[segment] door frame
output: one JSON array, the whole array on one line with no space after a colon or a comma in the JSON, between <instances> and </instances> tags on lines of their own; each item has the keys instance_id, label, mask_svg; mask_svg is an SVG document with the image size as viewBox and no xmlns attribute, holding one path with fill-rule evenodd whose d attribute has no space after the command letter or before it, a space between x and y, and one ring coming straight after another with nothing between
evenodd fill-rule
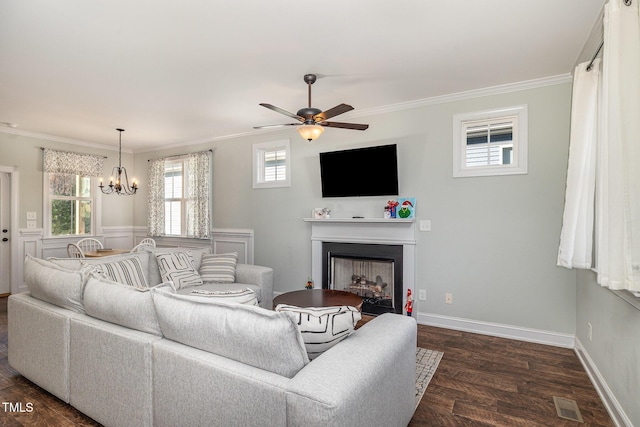
<instances>
[{"instance_id":1,"label":"door frame","mask_svg":"<svg viewBox=\"0 0 640 427\"><path fill-rule=\"evenodd\" d=\"M10 200L11 205L10 212L10 232L11 238L10 242L11 258L11 294L19 293L18 274L19 267L18 250L18 216L19 172L17 167L0 166L0 172L7 173L11 175Z\"/></svg>"}]
</instances>

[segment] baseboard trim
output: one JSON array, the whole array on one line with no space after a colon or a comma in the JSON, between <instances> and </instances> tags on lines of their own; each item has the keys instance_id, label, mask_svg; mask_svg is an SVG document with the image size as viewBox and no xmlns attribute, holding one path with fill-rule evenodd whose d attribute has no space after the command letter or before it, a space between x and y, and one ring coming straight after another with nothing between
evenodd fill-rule
<instances>
[{"instance_id":1,"label":"baseboard trim","mask_svg":"<svg viewBox=\"0 0 640 427\"><path fill-rule=\"evenodd\" d=\"M583 366L609 414L616 426L621 427L633 427L633 424L624 411L622 407L609 387L588 353L578 338L576 338L574 351Z\"/></svg>"},{"instance_id":2,"label":"baseboard trim","mask_svg":"<svg viewBox=\"0 0 640 427\"><path fill-rule=\"evenodd\" d=\"M502 324L467 319L427 313L418 313L416 317L419 324L481 334L549 345L560 347L573 349L575 345L575 337L574 335L534 329Z\"/></svg>"}]
</instances>

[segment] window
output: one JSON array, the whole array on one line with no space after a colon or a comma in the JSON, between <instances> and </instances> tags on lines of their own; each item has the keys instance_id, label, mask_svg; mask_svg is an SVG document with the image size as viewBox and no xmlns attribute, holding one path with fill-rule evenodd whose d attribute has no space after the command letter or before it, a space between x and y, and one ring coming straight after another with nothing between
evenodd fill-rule
<instances>
[{"instance_id":1,"label":"window","mask_svg":"<svg viewBox=\"0 0 640 427\"><path fill-rule=\"evenodd\" d=\"M290 140L281 140L277 141L255 144L253 145L253 188L290 187Z\"/></svg>"},{"instance_id":2,"label":"window","mask_svg":"<svg viewBox=\"0 0 640 427\"><path fill-rule=\"evenodd\" d=\"M165 235L185 235L186 226L185 224L186 214L185 185L184 175L185 169L184 161L181 160L165 161L164 183L165 193L164 197L165 201Z\"/></svg>"},{"instance_id":3,"label":"window","mask_svg":"<svg viewBox=\"0 0 640 427\"><path fill-rule=\"evenodd\" d=\"M148 230L149 236L179 236L191 238L209 238L211 226L210 222L211 214L210 192L211 182L211 151L207 150L178 157L156 159L149 162Z\"/></svg>"},{"instance_id":4,"label":"window","mask_svg":"<svg viewBox=\"0 0 640 427\"><path fill-rule=\"evenodd\" d=\"M95 228L95 219L93 213L94 201L93 182L92 177L61 173L47 173L45 177L48 189L48 201L45 206L46 213L45 218L49 219L48 228L50 236L85 235L93 235Z\"/></svg>"},{"instance_id":5,"label":"window","mask_svg":"<svg viewBox=\"0 0 640 427\"><path fill-rule=\"evenodd\" d=\"M454 132L453 161L453 177L460 177L519 174L527 174L527 105L496 110L454 115L453 120Z\"/></svg>"}]
</instances>

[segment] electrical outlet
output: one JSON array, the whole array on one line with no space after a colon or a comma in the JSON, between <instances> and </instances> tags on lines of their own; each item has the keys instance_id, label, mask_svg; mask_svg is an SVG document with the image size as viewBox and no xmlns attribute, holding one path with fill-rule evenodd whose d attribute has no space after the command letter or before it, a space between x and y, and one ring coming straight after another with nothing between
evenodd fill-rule
<instances>
[{"instance_id":1,"label":"electrical outlet","mask_svg":"<svg viewBox=\"0 0 640 427\"><path fill-rule=\"evenodd\" d=\"M425 301L427 299L426 294L426 290L419 290L419 295L418 299L422 301Z\"/></svg>"},{"instance_id":2,"label":"electrical outlet","mask_svg":"<svg viewBox=\"0 0 640 427\"><path fill-rule=\"evenodd\" d=\"M37 218L37 213L32 211L28 211L30 212L27 212L27 220L36 220Z\"/></svg>"},{"instance_id":3,"label":"electrical outlet","mask_svg":"<svg viewBox=\"0 0 640 427\"><path fill-rule=\"evenodd\" d=\"M420 220L419 225L419 230L422 231L431 231L431 221L429 220Z\"/></svg>"},{"instance_id":4,"label":"electrical outlet","mask_svg":"<svg viewBox=\"0 0 640 427\"><path fill-rule=\"evenodd\" d=\"M590 322L587 322L588 331L588 340L591 341L592 341L592 326Z\"/></svg>"},{"instance_id":5,"label":"electrical outlet","mask_svg":"<svg viewBox=\"0 0 640 427\"><path fill-rule=\"evenodd\" d=\"M445 296L445 303L448 304L452 304L452 294L450 293L446 293Z\"/></svg>"}]
</instances>

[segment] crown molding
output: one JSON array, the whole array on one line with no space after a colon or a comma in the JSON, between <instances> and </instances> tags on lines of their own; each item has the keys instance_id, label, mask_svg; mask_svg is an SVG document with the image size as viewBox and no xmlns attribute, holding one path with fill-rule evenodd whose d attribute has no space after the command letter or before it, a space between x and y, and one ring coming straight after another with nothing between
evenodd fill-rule
<instances>
[{"instance_id":1,"label":"crown molding","mask_svg":"<svg viewBox=\"0 0 640 427\"><path fill-rule=\"evenodd\" d=\"M117 147L68 138L45 134L27 131L11 128L0 128L0 133L12 134L37 139L68 144L110 151L118 152ZM122 152L131 154L134 152L130 149L124 149L123 147Z\"/></svg>"}]
</instances>

